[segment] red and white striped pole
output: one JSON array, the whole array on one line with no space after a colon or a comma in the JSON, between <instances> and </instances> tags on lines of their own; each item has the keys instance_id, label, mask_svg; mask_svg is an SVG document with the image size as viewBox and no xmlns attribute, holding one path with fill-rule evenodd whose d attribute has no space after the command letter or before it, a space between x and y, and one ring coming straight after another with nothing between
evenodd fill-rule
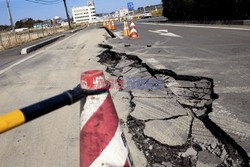
<instances>
[{"instance_id":1,"label":"red and white striped pole","mask_svg":"<svg viewBox=\"0 0 250 167\"><path fill-rule=\"evenodd\" d=\"M125 166L127 167L132 166L132 162L130 158L129 153L124 136L122 132L117 114L110 94L107 89L107 92L97 95L92 95L87 97L83 110L81 113L80 148L80 167L98 166ZM102 88L106 83L104 75L102 71L98 70L94 70L85 72L81 76L81 88L86 89L93 90Z\"/></svg>"}]
</instances>

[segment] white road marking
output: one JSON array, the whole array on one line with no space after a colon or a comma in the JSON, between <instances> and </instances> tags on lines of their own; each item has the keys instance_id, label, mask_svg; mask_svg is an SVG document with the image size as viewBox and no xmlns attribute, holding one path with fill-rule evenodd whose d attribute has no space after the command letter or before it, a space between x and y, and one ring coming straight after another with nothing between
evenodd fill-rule
<instances>
[{"instance_id":1,"label":"white road marking","mask_svg":"<svg viewBox=\"0 0 250 167\"><path fill-rule=\"evenodd\" d=\"M120 39L125 39L123 37L118 34L122 32L121 31L119 32L113 32L115 35L116 36Z\"/></svg>"},{"instance_id":2,"label":"white road marking","mask_svg":"<svg viewBox=\"0 0 250 167\"><path fill-rule=\"evenodd\" d=\"M41 50L37 52L17 62L2 70L0 70L0 75L11 69L16 66L36 56L42 53L43 52L45 51L43 50ZM58 45L64 41L70 38L71 37L72 37L78 34L79 32L80 34L80 31L60 41L55 43L50 46L46 47L46 49L49 49L57 45Z\"/></svg>"},{"instance_id":3,"label":"white road marking","mask_svg":"<svg viewBox=\"0 0 250 167\"><path fill-rule=\"evenodd\" d=\"M163 36L176 37L182 38L182 36L169 32L167 31L169 30L164 29L166 30L149 30L149 32L156 33Z\"/></svg>"},{"instance_id":4,"label":"white road marking","mask_svg":"<svg viewBox=\"0 0 250 167\"><path fill-rule=\"evenodd\" d=\"M147 61L145 62L147 62L153 65L155 67L153 68L160 69L165 69L165 66L163 65L157 60L153 58L149 58L145 60Z\"/></svg>"},{"instance_id":5,"label":"white road marking","mask_svg":"<svg viewBox=\"0 0 250 167\"><path fill-rule=\"evenodd\" d=\"M160 24L156 23L141 23L139 24L154 25L168 26L179 27L185 27L194 28L198 28L213 29L217 29L232 30L237 30L250 31L250 29L249 28L245 28L229 27L222 27L210 26L196 25L192 25L176 24L165 23L167 24L158 23Z\"/></svg>"}]
</instances>

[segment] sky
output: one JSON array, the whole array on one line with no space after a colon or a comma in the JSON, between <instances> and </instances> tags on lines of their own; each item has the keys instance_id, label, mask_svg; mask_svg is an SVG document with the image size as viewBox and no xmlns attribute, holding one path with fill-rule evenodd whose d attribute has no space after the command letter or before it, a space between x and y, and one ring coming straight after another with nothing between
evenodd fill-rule
<instances>
[{"instance_id":1,"label":"sky","mask_svg":"<svg viewBox=\"0 0 250 167\"><path fill-rule=\"evenodd\" d=\"M66 18L65 10L64 7L63 2L57 3L59 4L47 5L43 5L30 2L29 2L25 0L10 0L10 7L14 23L19 20L25 18L42 19L42 20L55 18L53 17L58 16L62 18ZM133 2L136 10L139 7L150 5L160 4L162 0L95 0L96 12L99 13L108 13L119 9L123 7L127 7L127 2ZM0 25L9 25L9 19L6 4L6 0L0 0ZM73 7L82 6L86 5L86 0L67 0L68 10L71 17L72 15L71 8Z\"/></svg>"}]
</instances>

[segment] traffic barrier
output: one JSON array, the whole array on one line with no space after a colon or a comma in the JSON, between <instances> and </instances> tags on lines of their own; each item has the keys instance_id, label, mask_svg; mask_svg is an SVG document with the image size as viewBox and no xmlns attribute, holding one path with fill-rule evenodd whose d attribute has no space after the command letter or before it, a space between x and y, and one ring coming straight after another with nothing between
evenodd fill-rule
<instances>
[{"instance_id":1,"label":"traffic barrier","mask_svg":"<svg viewBox=\"0 0 250 167\"><path fill-rule=\"evenodd\" d=\"M110 84L105 84L106 82L102 71L96 70L92 71L88 71L82 74L81 79L81 85L79 85L73 89L29 106L0 116L0 134L46 114L47 114L64 106L73 104L81 99L85 109L81 111L80 152L80 167L97 166L122 166L129 167L133 165L124 135L122 132L117 114L110 94L108 89Z\"/></svg>"},{"instance_id":2,"label":"traffic barrier","mask_svg":"<svg viewBox=\"0 0 250 167\"><path fill-rule=\"evenodd\" d=\"M137 33L135 24L134 24L133 20L131 20L130 29L130 34L129 35L130 39L138 39L139 37L138 33Z\"/></svg>"},{"instance_id":3,"label":"traffic barrier","mask_svg":"<svg viewBox=\"0 0 250 167\"><path fill-rule=\"evenodd\" d=\"M111 23L112 22L108 21L107 27L110 31L111 29Z\"/></svg>"},{"instance_id":4,"label":"traffic barrier","mask_svg":"<svg viewBox=\"0 0 250 167\"><path fill-rule=\"evenodd\" d=\"M105 19L103 22L103 27L107 27L105 26L107 25Z\"/></svg>"},{"instance_id":5,"label":"traffic barrier","mask_svg":"<svg viewBox=\"0 0 250 167\"><path fill-rule=\"evenodd\" d=\"M129 36L130 32L128 26L127 21L124 21L124 31L123 35L126 37Z\"/></svg>"},{"instance_id":6,"label":"traffic barrier","mask_svg":"<svg viewBox=\"0 0 250 167\"><path fill-rule=\"evenodd\" d=\"M133 20L129 21L131 22L130 27L130 29L134 29L132 28L136 29L136 28L135 24Z\"/></svg>"},{"instance_id":7,"label":"traffic barrier","mask_svg":"<svg viewBox=\"0 0 250 167\"><path fill-rule=\"evenodd\" d=\"M109 22L107 19L106 24L106 28L108 28L108 23L109 25L108 21Z\"/></svg>"},{"instance_id":8,"label":"traffic barrier","mask_svg":"<svg viewBox=\"0 0 250 167\"><path fill-rule=\"evenodd\" d=\"M114 24L114 20L111 20L111 30L116 30L116 26Z\"/></svg>"},{"instance_id":9,"label":"traffic barrier","mask_svg":"<svg viewBox=\"0 0 250 167\"><path fill-rule=\"evenodd\" d=\"M98 95L88 96L85 102L83 110L81 113L80 144L80 167L97 166L132 166L132 162L130 158L129 153L124 136L122 132L117 114L109 91ZM82 74L81 79L81 88L89 90L94 90L103 85L107 85L105 79L103 72L98 70L91 70L93 71L88 71Z\"/></svg>"}]
</instances>

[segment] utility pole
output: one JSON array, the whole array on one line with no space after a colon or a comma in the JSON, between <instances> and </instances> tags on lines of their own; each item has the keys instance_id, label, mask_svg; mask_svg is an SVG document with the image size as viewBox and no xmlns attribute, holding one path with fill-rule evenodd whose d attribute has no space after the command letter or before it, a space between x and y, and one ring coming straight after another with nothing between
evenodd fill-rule
<instances>
[{"instance_id":1,"label":"utility pole","mask_svg":"<svg viewBox=\"0 0 250 167\"><path fill-rule=\"evenodd\" d=\"M69 29L72 29L71 26L70 20L67 7L66 0L63 0L66 13L69 27Z\"/></svg>"},{"instance_id":2,"label":"utility pole","mask_svg":"<svg viewBox=\"0 0 250 167\"><path fill-rule=\"evenodd\" d=\"M6 3L9 17L12 29L15 39L16 39L16 35L14 26L11 13L9 5L9 0L6 0Z\"/></svg>"}]
</instances>

